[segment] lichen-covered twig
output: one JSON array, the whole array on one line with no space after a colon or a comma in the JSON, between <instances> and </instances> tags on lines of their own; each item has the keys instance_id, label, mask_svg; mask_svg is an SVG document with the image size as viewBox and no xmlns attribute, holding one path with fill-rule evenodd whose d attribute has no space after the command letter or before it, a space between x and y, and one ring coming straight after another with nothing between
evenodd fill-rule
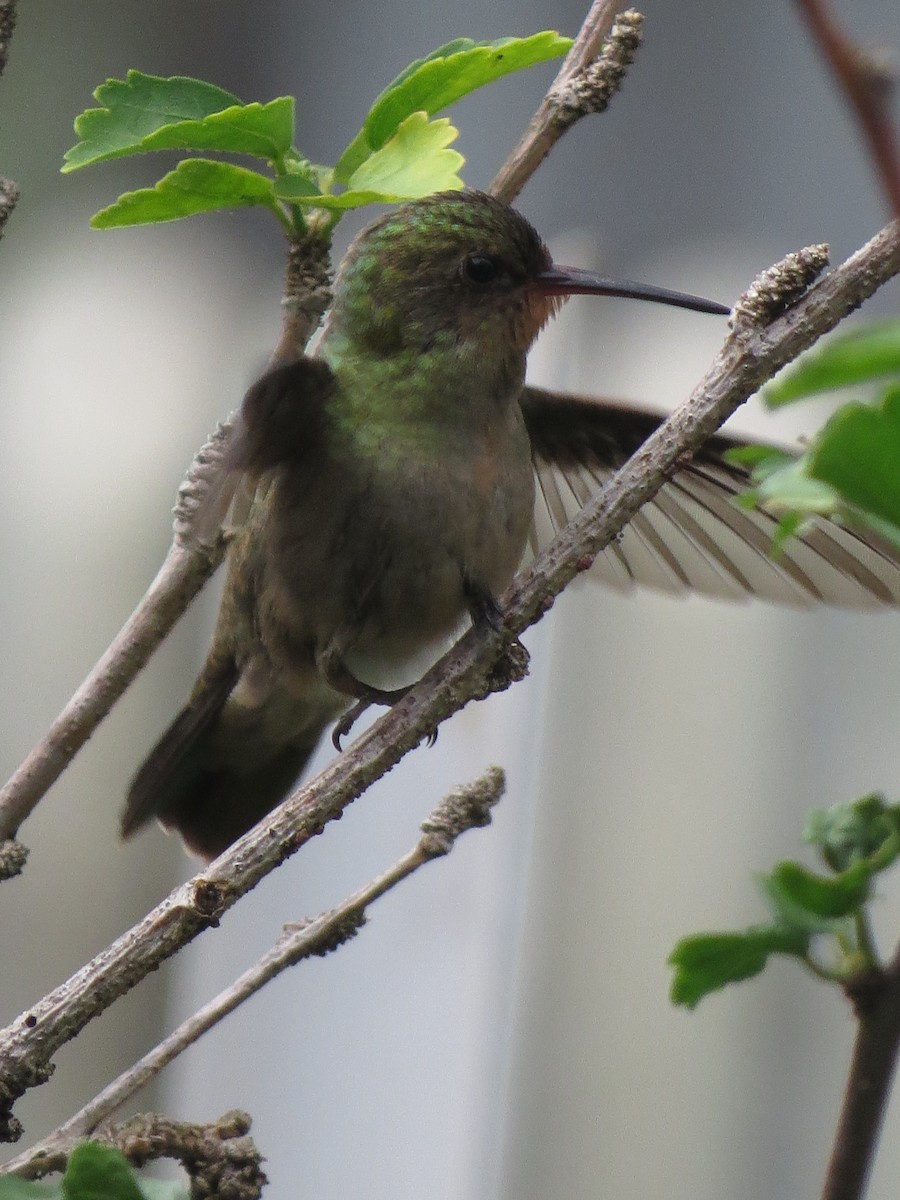
<instances>
[{"instance_id":1,"label":"lichen-covered twig","mask_svg":"<svg viewBox=\"0 0 900 1200\"><path fill-rule=\"evenodd\" d=\"M152 1161L167 1157L180 1162L191 1180L191 1195L195 1197L227 1197L231 1200L258 1200L267 1181L261 1167L263 1159L249 1134L252 1122L248 1115L238 1110L232 1110L210 1124L203 1125L174 1120L157 1113L140 1113L123 1122L92 1130L92 1140L118 1149L134 1167L139 1168ZM49 1174L65 1170L69 1154L76 1138L68 1143L36 1155L15 1173L29 1179L38 1179Z\"/></svg>"},{"instance_id":2,"label":"lichen-covered twig","mask_svg":"<svg viewBox=\"0 0 900 1200\"><path fill-rule=\"evenodd\" d=\"M11 878L21 873L23 869L28 856L28 850L23 844L14 839L6 839L0 843L0 881Z\"/></svg>"},{"instance_id":3,"label":"lichen-covered twig","mask_svg":"<svg viewBox=\"0 0 900 1200\"><path fill-rule=\"evenodd\" d=\"M561 137L584 116L603 111L619 87L640 43L643 21L641 13L629 10L615 16L618 0L595 0L583 25L553 84L539 106L521 140L508 157L488 189L494 195L508 203L512 202Z\"/></svg>"}]
</instances>

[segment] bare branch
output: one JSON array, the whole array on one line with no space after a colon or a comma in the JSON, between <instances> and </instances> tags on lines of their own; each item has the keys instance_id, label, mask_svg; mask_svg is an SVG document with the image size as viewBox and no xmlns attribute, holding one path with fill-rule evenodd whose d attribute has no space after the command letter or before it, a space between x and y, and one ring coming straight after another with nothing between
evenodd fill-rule
<instances>
[{"instance_id":1,"label":"bare branch","mask_svg":"<svg viewBox=\"0 0 900 1200\"><path fill-rule=\"evenodd\" d=\"M225 910L313 836L441 722L471 699L504 687L522 673L514 638L546 612L554 597L620 531L638 508L660 488L670 472L767 379L839 321L900 270L900 222L894 222L768 325L753 322L778 310L798 289L798 266L806 265L807 279L822 266L819 247L767 272L735 310L734 326L719 354L689 399L663 424L501 598L506 627L499 632L475 627L395 706L314 781L303 786L196 877L184 885L79 972L0 1033L0 1136L14 1140L18 1131L9 1118L15 1098L50 1075L52 1054L93 1018L207 926L215 925Z\"/></svg>"},{"instance_id":2,"label":"bare branch","mask_svg":"<svg viewBox=\"0 0 900 1200\"><path fill-rule=\"evenodd\" d=\"M883 189L896 217L900 217L900 153L890 111L889 98L894 82L888 75L883 65L850 40L826 9L825 0L795 0L820 51L829 64L854 113L866 140Z\"/></svg>"},{"instance_id":3,"label":"bare branch","mask_svg":"<svg viewBox=\"0 0 900 1200\"><path fill-rule=\"evenodd\" d=\"M845 987L855 1007L859 1023L843 1104L822 1194L822 1200L861 1200L875 1153L900 1049L900 948L886 970L875 970L853 980Z\"/></svg>"},{"instance_id":4,"label":"bare branch","mask_svg":"<svg viewBox=\"0 0 900 1200\"><path fill-rule=\"evenodd\" d=\"M492 195L511 203L563 135L584 116L603 111L619 87L640 43L643 21L641 13L631 10L614 17L617 4L604 0L595 0L582 28L551 87L542 101L521 140L509 156L488 189Z\"/></svg>"},{"instance_id":5,"label":"bare branch","mask_svg":"<svg viewBox=\"0 0 900 1200\"><path fill-rule=\"evenodd\" d=\"M15 1174L34 1179L58 1169L76 1140L90 1135L120 1107L200 1037L279 974L308 957L325 955L353 936L365 922L367 906L426 863L449 852L457 838L468 829L490 825L491 810L505 792L505 775L499 767L491 767L473 783L454 789L422 824L423 835L415 847L394 865L335 908L312 920L286 926L277 943L237 980L188 1019L59 1128L23 1154L0 1167L0 1174Z\"/></svg>"}]
</instances>

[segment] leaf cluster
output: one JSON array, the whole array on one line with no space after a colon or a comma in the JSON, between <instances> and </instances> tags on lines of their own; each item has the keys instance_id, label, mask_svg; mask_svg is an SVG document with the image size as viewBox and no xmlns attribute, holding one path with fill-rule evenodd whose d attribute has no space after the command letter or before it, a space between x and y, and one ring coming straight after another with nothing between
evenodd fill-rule
<instances>
[{"instance_id":1,"label":"leaf cluster","mask_svg":"<svg viewBox=\"0 0 900 1200\"><path fill-rule=\"evenodd\" d=\"M749 508L763 503L783 514L775 536L775 551L813 515L824 515L849 525L866 526L900 546L900 319L891 319L868 323L834 337L806 355L762 393L771 408L851 387L867 387L872 398L846 403L834 414L801 457L791 456L764 446L747 447L730 453L731 460L752 467L753 486L738 502Z\"/></svg>"},{"instance_id":2,"label":"leaf cluster","mask_svg":"<svg viewBox=\"0 0 900 1200\"><path fill-rule=\"evenodd\" d=\"M456 39L409 65L376 99L359 132L332 167L313 164L294 146L295 100L284 96L265 103L248 103L212 84L186 77L161 78L130 70L125 80L110 79L93 93L101 107L87 109L74 120L80 141L65 154L64 172L131 155L174 150L192 152L153 186L126 193L91 219L97 229L167 221L219 209L258 205L273 212L291 236L304 232L311 211L318 210L329 230L346 210L373 203L391 203L462 188L462 155L450 147L459 134L447 118L434 117L458 99L506 75L565 54L572 41L550 30L524 38L504 38L486 42ZM263 159L267 171L204 156L209 153Z\"/></svg>"},{"instance_id":3,"label":"leaf cluster","mask_svg":"<svg viewBox=\"0 0 900 1200\"><path fill-rule=\"evenodd\" d=\"M869 925L867 906L871 898L875 875L891 866L900 855L900 805L889 805L882 796L871 794L852 803L810 813L803 838L815 847L828 872L823 874L791 859L779 862L771 872L757 875L757 884L771 912L770 921L740 931L712 932L685 937L677 944L668 961L675 970L670 995L675 1004L693 1008L709 993L761 973L771 954L781 954L799 959L818 976L840 984L879 965Z\"/></svg>"}]
</instances>

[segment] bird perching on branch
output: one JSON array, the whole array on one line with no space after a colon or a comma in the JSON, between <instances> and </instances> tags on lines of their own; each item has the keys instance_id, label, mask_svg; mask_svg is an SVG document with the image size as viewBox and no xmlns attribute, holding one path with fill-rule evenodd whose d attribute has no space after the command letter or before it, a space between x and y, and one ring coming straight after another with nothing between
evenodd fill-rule
<instances>
[{"instance_id":1,"label":"bird perching on branch","mask_svg":"<svg viewBox=\"0 0 900 1200\"><path fill-rule=\"evenodd\" d=\"M190 699L136 774L122 817L126 836L154 816L181 833L190 851L213 858L275 806L290 789L329 723L370 703L393 703L421 671L421 658L443 646L469 616L475 622L501 622L496 599L509 585L529 545L556 528L631 455L661 421L657 416L616 405L560 396L524 386L526 356L539 331L569 294L628 296L725 316L728 307L681 293L609 279L554 263L534 228L512 208L482 193L467 191L440 194L404 205L371 223L354 241L341 265L317 355L277 368L255 383L244 399L226 467L243 475L253 495L246 518L231 535L226 583L212 645ZM815 520L774 559L769 553L776 516L740 510L730 501L747 483L746 473L722 458L734 441L719 435L674 475L597 561L593 571L607 581L726 596L757 595L777 601L871 605L900 603L900 551L826 520Z\"/></svg>"}]
</instances>

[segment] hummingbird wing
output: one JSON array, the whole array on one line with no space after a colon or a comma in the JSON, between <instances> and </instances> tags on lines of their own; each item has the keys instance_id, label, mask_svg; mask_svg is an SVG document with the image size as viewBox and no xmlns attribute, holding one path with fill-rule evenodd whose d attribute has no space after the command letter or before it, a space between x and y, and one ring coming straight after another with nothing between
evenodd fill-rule
<instances>
[{"instance_id":1,"label":"hummingbird wing","mask_svg":"<svg viewBox=\"0 0 900 1200\"><path fill-rule=\"evenodd\" d=\"M240 655L221 613L238 608L251 626L256 615L252 562L245 562L241 571L230 570L212 648L187 703L150 752L132 781L121 820L122 835L128 837L154 816L167 828L179 830L188 848L209 861L254 824L283 798L315 747L324 728L349 702L324 688L301 698L271 682L271 686L247 685L249 647ZM320 452L326 400L338 383L324 361L303 358L267 373L249 389L234 420L233 432L218 477L193 519L215 535L229 503L232 523L239 524L251 516L253 494L267 485L272 470L286 463L299 471ZM237 546L253 549L253 528L231 543L232 569ZM247 700L253 691L260 691L259 700Z\"/></svg>"},{"instance_id":2,"label":"hummingbird wing","mask_svg":"<svg viewBox=\"0 0 900 1200\"><path fill-rule=\"evenodd\" d=\"M233 525L242 523L249 509L256 481L267 471L285 462L300 463L304 455L315 451L325 402L337 384L331 368L322 360L303 357L266 373L250 387L233 418L233 430L221 467L192 520L200 539L208 540L216 536L224 520Z\"/></svg>"},{"instance_id":3,"label":"hummingbird wing","mask_svg":"<svg viewBox=\"0 0 900 1200\"><path fill-rule=\"evenodd\" d=\"M874 533L858 531L817 516L773 558L770 551L779 516L775 511L739 509L732 500L750 485L749 471L724 461L724 452L743 444L739 439L717 434L677 471L652 500L643 506L616 540L596 560L590 576L622 590L640 584L675 593L694 591L716 597L738 599L750 595L799 606L825 603L860 609L900 604L900 550ZM534 552L550 539L662 423L662 416L606 401L595 401L526 387L520 401L532 445L537 497L530 541Z\"/></svg>"}]
</instances>

